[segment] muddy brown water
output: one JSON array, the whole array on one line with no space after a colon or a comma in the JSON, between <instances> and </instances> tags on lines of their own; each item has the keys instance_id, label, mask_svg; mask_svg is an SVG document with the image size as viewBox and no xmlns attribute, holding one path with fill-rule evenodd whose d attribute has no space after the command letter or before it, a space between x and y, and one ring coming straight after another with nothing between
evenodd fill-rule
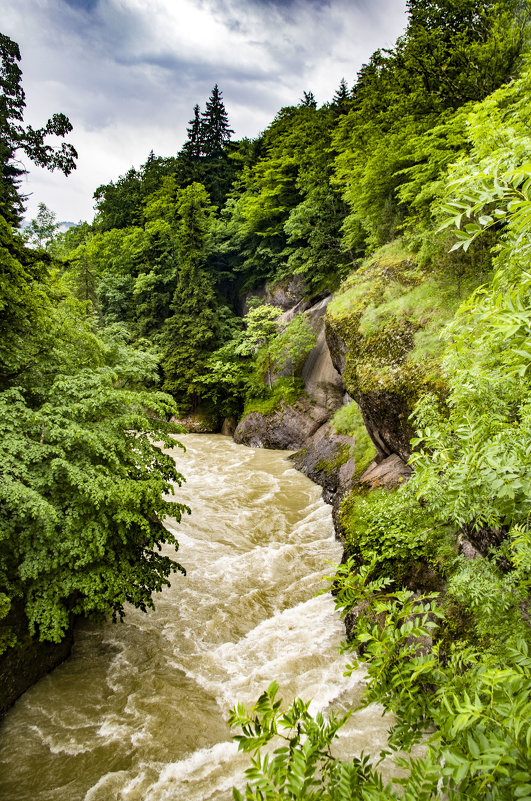
<instances>
[{"instance_id":1,"label":"muddy brown water","mask_svg":"<svg viewBox=\"0 0 531 801\"><path fill-rule=\"evenodd\" d=\"M174 575L171 586L157 597L155 612L128 610L125 624L80 625L71 658L32 688L15 705L0 728L0 800L9 801L229 801L233 784L240 786L248 758L238 753L226 724L229 709L237 701L251 704L274 678L280 683L280 695L287 701L296 696L313 699L311 710L345 709L359 697L363 680L361 671L348 678L343 676L346 659L338 650L345 631L329 594L317 595L323 578L341 558L341 548L334 538L330 507L321 500L321 489L291 467L285 452L249 449L219 435L187 435L180 438L187 448L171 451L187 483L177 491L177 498L192 507L192 516L167 523L180 540L179 560L187 569L187 576ZM345 757L363 749L377 753L385 741L386 726L378 709L370 708L354 716L338 741L337 752Z\"/></svg>"}]
</instances>

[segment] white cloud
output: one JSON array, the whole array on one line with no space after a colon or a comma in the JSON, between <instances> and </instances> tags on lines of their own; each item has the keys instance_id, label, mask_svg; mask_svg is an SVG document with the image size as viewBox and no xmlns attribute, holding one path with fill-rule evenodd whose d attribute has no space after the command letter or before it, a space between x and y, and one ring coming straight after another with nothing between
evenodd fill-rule
<instances>
[{"instance_id":1,"label":"white cloud","mask_svg":"<svg viewBox=\"0 0 531 801\"><path fill-rule=\"evenodd\" d=\"M23 189L33 193L27 207L30 217L42 200L56 211L60 219L92 218L92 193L99 184L115 179L132 165L143 161L152 147L158 155L175 154L182 145L195 102L203 106L214 83L220 84L235 136L255 136L266 127L280 107L298 102L304 90L312 90L321 104L331 98L342 76L352 85L360 67L377 47L391 46L405 26L405 0L330 0L326 2L253 0L98 0L89 12L76 7L72 0L4 0L2 31L19 43L22 55L23 83L27 97L27 122L41 125L54 111L64 111L76 128L71 140L79 151L78 169L68 178L32 167Z\"/></svg>"}]
</instances>

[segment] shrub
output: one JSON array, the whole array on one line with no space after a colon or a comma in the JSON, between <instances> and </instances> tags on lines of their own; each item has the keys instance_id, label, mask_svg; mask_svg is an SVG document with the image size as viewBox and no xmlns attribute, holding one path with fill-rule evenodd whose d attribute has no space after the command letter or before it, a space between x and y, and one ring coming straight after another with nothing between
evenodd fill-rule
<instances>
[{"instance_id":1,"label":"shrub","mask_svg":"<svg viewBox=\"0 0 531 801\"><path fill-rule=\"evenodd\" d=\"M425 581L433 582L433 568L438 576L446 575L456 555L454 547L455 533L451 527L440 525L433 516L417 502L411 492L405 487L395 491L377 490L365 496L355 490L342 502L340 520L346 534L348 551L353 554L360 565L375 562L373 576L390 576L398 584L419 579L419 572L425 564L429 569L430 578L425 577Z\"/></svg>"}]
</instances>

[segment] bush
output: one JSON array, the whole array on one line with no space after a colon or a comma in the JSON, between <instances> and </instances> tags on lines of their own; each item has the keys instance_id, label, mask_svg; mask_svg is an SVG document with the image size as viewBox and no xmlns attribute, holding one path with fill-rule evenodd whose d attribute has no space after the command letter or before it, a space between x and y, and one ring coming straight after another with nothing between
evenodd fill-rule
<instances>
[{"instance_id":1,"label":"bush","mask_svg":"<svg viewBox=\"0 0 531 801\"><path fill-rule=\"evenodd\" d=\"M373 576L390 576L397 584L415 581L434 583L433 569L438 577L446 575L456 556L454 547L455 533L451 527L440 525L432 515L417 502L411 492L405 487L392 492L377 489L366 496L355 490L341 503L340 520L346 535L347 550L354 555L360 565L375 562ZM429 567L427 574L423 566Z\"/></svg>"},{"instance_id":2,"label":"bush","mask_svg":"<svg viewBox=\"0 0 531 801\"><path fill-rule=\"evenodd\" d=\"M253 395L247 398L244 409L244 416L252 412L256 412L266 415L271 414L280 408L282 403L290 405L295 403L301 396L304 392L304 383L300 378L278 378L271 389L264 385L257 387L253 387Z\"/></svg>"}]
</instances>

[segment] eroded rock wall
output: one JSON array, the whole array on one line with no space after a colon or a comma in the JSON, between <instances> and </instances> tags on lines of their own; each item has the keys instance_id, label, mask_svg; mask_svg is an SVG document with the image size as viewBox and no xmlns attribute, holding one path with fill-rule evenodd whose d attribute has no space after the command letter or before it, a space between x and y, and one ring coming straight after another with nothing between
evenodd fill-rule
<instances>
[{"instance_id":1,"label":"eroded rock wall","mask_svg":"<svg viewBox=\"0 0 531 801\"><path fill-rule=\"evenodd\" d=\"M15 609L3 622L17 637L18 641L16 645L7 649L0 657L0 718L26 690L52 670L69 656L73 645L73 626L61 643L40 642L28 634L27 622L24 612L20 609Z\"/></svg>"}]
</instances>

